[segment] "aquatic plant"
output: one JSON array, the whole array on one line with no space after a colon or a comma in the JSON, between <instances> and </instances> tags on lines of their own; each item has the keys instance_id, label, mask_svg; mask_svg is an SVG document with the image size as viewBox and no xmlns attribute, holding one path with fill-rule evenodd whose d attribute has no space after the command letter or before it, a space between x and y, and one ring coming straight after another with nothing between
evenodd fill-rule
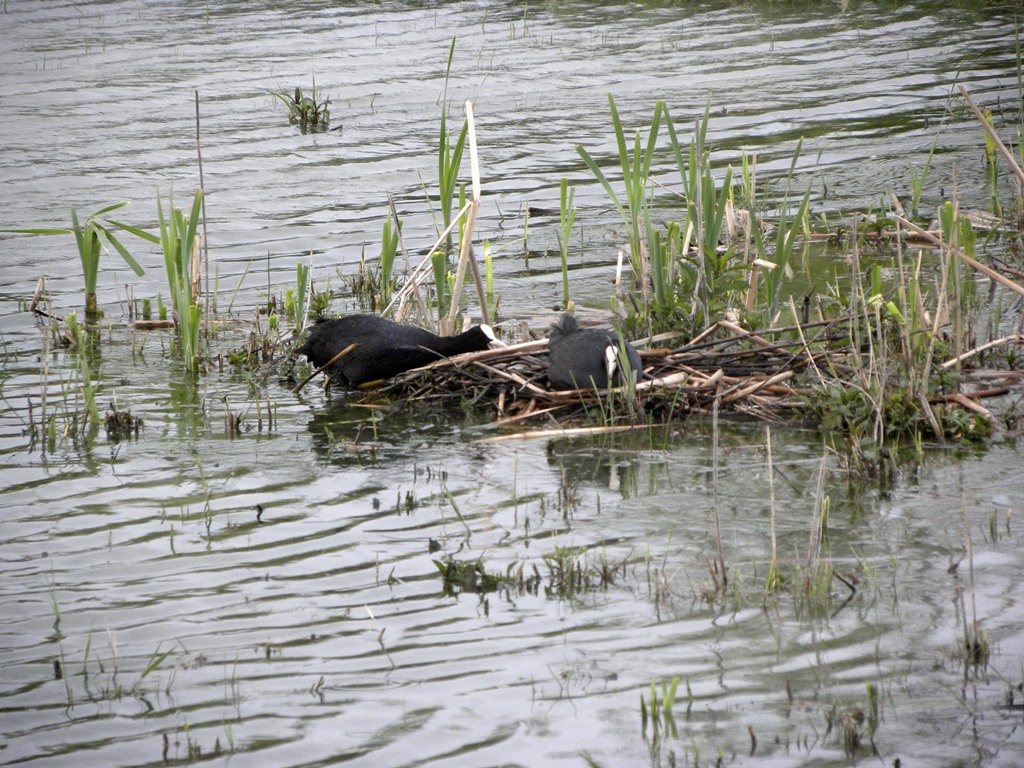
<instances>
[{"instance_id":1,"label":"aquatic plant","mask_svg":"<svg viewBox=\"0 0 1024 768\"><path fill-rule=\"evenodd\" d=\"M776 225L774 247L770 254L766 247L760 227L752 226L758 262L766 267L763 283L764 299L763 303L766 319L770 321L777 315L781 289L795 245L797 236L805 225L811 190L809 186L791 220L788 217L789 200L787 196L781 202L778 221ZM790 173L791 178L799 155L802 141L798 143L791 162ZM756 213L752 208L748 213L750 221L755 221Z\"/></svg>"},{"instance_id":2,"label":"aquatic plant","mask_svg":"<svg viewBox=\"0 0 1024 768\"><path fill-rule=\"evenodd\" d=\"M301 262L296 264L296 285L292 307L292 312L294 320L293 330L297 336L304 328L309 312L308 307L311 290L310 271L310 266Z\"/></svg>"},{"instance_id":3,"label":"aquatic plant","mask_svg":"<svg viewBox=\"0 0 1024 768\"><path fill-rule=\"evenodd\" d=\"M459 561L447 556L445 559L432 561L442 577L444 594L454 596L465 592L474 593L483 593L495 591L501 587L505 578L501 575L487 572L483 564L482 558L468 561Z\"/></svg>"},{"instance_id":4,"label":"aquatic plant","mask_svg":"<svg viewBox=\"0 0 1024 768\"><path fill-rule=\"evenodd\" d=\"M574 191L568 188L568 179L562 178L560 184L560 219L559 248L562 272L563 304L563 309L568 310L570 303L568 272L568 251L571 234L576 215L576 209L573 203Z\"/></svg>"},{"instance_id":5,"label":"aquatic plant","mask_svg":"<svg viewBox=\"0 0 1024 768\"><path fill-rule=\"evenodd\" d=\"M441 223L435 222L440 246L433 249L430 256L433 271L435 295L439 321L449 313L453 296L449 279L449 257L453 249L453 232L456 227L456 221L453 217L453 209L466 139L468 134L469 122L465 121L453 147L452 142L453 133L448 129L448 109L447 92L457 39L453 37L450 45L445 73L444 87L441 96L441 112L437 156L439 205L441 213ZM461 212L458 225L462 226ZM428 204L431 198L427 195Z\"/></svg>"},{"instance_id":6,"label":"aquatic plant","mask_svg":"<svg viewBox=\"0 0 1024 768\"><path fill-rule=\"evenodd\" d=\"M301 88L297 86L293 94L287 94L281 91L267 91L285 105L289 112L289 124L297 125L302 133L310 133L325 132L329 130L330 116L329 97L322 97L318 92L314 76L309 94L304 94Z\"/></svg>"},{"instance_id":7,"label":"aquatic plant","mask_svg":"<svg viewBox=\"0 0 1024 768\"><path fill-rule=\"evenodd\" d=\"M662 101L656 102L645 145L641 147L641 132L637 130L634 136L632 158L629 152L625 132L611 92L608 99L617 146L625 199L624 206L602 169L582 145L577 145L576 150L590 170L605 190L622 218L629 239L631 262L635 273L646 292L648 247L645 236L649 221L649 213L647 201L647 185L663 112L665 108Z\"/></svg>"},{"instance_id":8,"label":"aquatic plant","mask_svg":"<svg viewBox=\"0 0 1024 768\"><path fill-rule=\"evenodd\" d=\"M169 199L170 214L165 218L160 194L156 195L160 236L158 239L162 249L178 338L186 369L197 370L199 357L199 333L201 325L202 310L197 301L199 276L198 271L197 232L203 195L202 189L197 189L194 195L192 207L188 215L181 210L173 208L173 194Z\"/></svg>"},{"instance_id":9,"label":"aquatic plant","mask_svg":"<svg viewBox=\"0 0 1024 768\"><path fill-rule=\"evenodd\" d=\"M678 685L680 681L680 677L674 677L668 682L651 680L649 691L649 704L645 699L642 692L640 698L641 720L641 731L645 738L648 720L652 723L656 734L661 728L674 739L678 737L677 726L674 719L673 710ZM661 697L658 696L657 682L660 682Z\"/></svg>"},{"instance_id":10,"label":"aquatic plant","mask_svg":"<svg viewBox=\"0 0 1024 768\"><path fill-rule=\"evenodd\" d=\"M388 215L384 222L382 229L381 249L379 262L380 268L379 293L381 307L390 304L395 284L394 266L399 247L401 224L390 207Z\"/></svg>"},{"instance_id":11,"label":"aquatic plant","mask_svg":"<svg viewBox=\"0 0 1024 768\"><path fill-rule=\"evenodd\" d=\"M923 167L920 171L914 163L910 163L911 185L912 192L911 197L911 215L916 219L919 215L919 206L924 187L935 151L939 137L937 133Z\"/></svg>"},{"instance_id":12,"label":"aquatic plant","mask_svg":"<svg viewBox=\"0 0 1024 768\"><path fill-rule=\"evenodd\" d=\"M101 316L97 301L97 284L100 256L105 246L112 246L137 276L142 276L145 272L132 255L116 236L113 230L122 229L138 235L141 230L110 220L106 215L129 204L125 201L105 207L87 216L84 221L80 221L76 209L71 208L72 228L34 228L0 229L1 232L41 235L74 235L82 268L85 285L85 310L87 322L93 322Z\"/></svg>"},{"instance_id":13,"label":"aquatic plant","mask_svg":"<svg viewBox=\"0 0 1024 768\"><path fill-rule=\"evenodd\" d=\"M89 354L91 343L88 330L77 321L76 312L71 312L65 319L67 330L66 338L77 353L76 357L82 397L85 407L85 424L95 430L100 421L96 399L96 393L92 374L89 363Z\"/></svg>"}]
</instances>

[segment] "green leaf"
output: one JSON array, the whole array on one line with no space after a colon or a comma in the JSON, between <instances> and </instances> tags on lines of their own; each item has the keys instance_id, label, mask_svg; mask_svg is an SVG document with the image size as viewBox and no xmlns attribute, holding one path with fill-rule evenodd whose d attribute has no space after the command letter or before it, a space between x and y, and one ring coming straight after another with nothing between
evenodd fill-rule
<instances>
[{"instance_id":1,"label":"green leaf","mask_svg":"<svg viewBox=\"0 0 1024 768\"><path fill-rule=\"evenodd\" d=\"M0 229L0 232L7 233L27 234L38 235L70 235L75 233L72 229L50 228L20 228L16 229Z\"/></svg>"}]
</instances>

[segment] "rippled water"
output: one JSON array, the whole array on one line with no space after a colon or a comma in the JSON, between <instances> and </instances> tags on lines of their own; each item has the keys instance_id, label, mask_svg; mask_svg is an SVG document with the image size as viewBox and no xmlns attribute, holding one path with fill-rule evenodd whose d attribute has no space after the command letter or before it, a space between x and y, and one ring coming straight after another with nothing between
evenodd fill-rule
<instances>
[{"instance_id":1,"label":"rippled water","mask_svg":"<svg viewBox=\"0 0 1024 768\"><path fill-rule=\"evenodd\" d=\"M799 585L823 451L817 435L794 426L773 428L778 553L790 583L776 598L761 599L771 549L763 425L727 424L722 440L717 494L731 587L725 600L704 600L715 553L710 425L697 419L643 436L496 442L486 414L367 410L311 389L296 397L274 382L262 389L225 370L191 383L167 357L168 338L126 330L124 284L139 298L165 291L158 254L136 251L148 272L139 280L110 256L99 292L109 320L95 357L102 406L114 400L145 422L137 440L30 438L41 409L73 409L77 353L50 349L46 333L22 306L44 274L56 314L81 306L81 272L67 239L0 236L0 334L4 355L0 417L0 760L6 764L139 765L195 760L282 765L598 765L847 764L839 722L868 707L868 683L877 687L880 723L856 760L911 765L1018 765L1024 756L1021 690L1024 647L1021 448L1003 441L976 452L933 451L884 491L850 481L827 453L828 558L858 580L856 594L835 581L829 602L806 601ZM0 15L0 226L67 226L69 215L132 199L126 220L151 227L156 189L185 198L196 185L194 91L199 89L210 236L220 308L244 317L310 258L316 279L334 285L378 245L388 191L394 195L409 242L429 247L434 229L422 186L433 187L439 102L451 36L458 36L449 92L454 120L464 99L474 99L485 193L478 233L492 241L504 313L537 314L560 300L555 225L542 217L529 223L530 265L522 260L525 206L556 207L560 177L573 180L585 247L573 253L573 289L581 302L604 307L619 240L616 214L578 161L577 142L615 166L606 94L611 91L627 124L642 127L661 98L684 133L711 97L716 162L735 160L743 147L758 152L766 186L785 173L801 136L803 181L813 183L815 212L834 217L910 190L909 164L921 165L939 136L925 202L933 205L957 183L968 205L986 204L980 131L949 97L956 77L1005 121L1017 105L1013 11L984 5L588 4L61 3L8 2ZM308 85L314 74L342 131L301 136L266 91ZM524 582L483 594L446 594L434 560L446 554L503 573L523 567ZM970 603L963 511L973 534L975 605L993 648L987 668L966 666L957 649ZM680 679L674 735L641 730L640 702L652 680ZM566 546L607 583L557 595L550 559ZM666 155L658 179L673 184Z\"/></svg>"}]
</instances>

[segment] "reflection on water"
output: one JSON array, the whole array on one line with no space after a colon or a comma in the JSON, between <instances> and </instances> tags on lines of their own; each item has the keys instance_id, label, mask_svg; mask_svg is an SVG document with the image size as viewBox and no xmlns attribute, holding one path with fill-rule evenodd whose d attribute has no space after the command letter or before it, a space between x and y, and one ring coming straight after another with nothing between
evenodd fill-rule
<instances>
[{"instance_id":1,"label":"reflection on water","mask_svg":"<svg viewBox=\"0 0 1024 768\"><path fill-rule=\"evenodd\" d=\"M120 442L35 433L43 413L70 413L78 400L77 352L56 348L19 304L46 273L53 309L61 314L81 304L81 278L66 240L0 236L0 332L5 358L0 375L0 649L0 755L6 764L130 765L251 758L261 765L511 765L832 764L1017 765L1024 755L1019 688L1024 663L1021 449L1011 443L968 455L934 452L885 491L853 481L813 435L793 426L773 430L775 475L769 484L761 425L725 425L715 486L708 424L697 418L645 434L493 442L489 414L408 403L368 408L355 396L269 383L261 389L227 371L191 379L169 359L167 336L130 333L122 320L127 273L112 256L99 281L110 321L93 358L102 407L129 408L143 428ZM608 161L615 155L605 94L611 91L628 126L643 126L657 98L665 98L682 133L712 97L715 162L757 150L766 190L786 170L799 137L816 212L834 215L909 189L909 162L921 162L939 135L926 203L949 193L953 167L968 204L985 204L980 134L947 100L955 76L995 110L1016 104L1013 15L988 5L953 5L520 4L95 3L9 2L0 15L2 226L66 225L70 214L131 198L128 221L152 225L155 190L194 188L194 90L200 90L210 237L220 308L247 314L310 258L316 280L333 284L377 244L388 191L394 194L410 244L434 239L423 187L433 185L437 113L449 43L457 35L450 99L474 98L485 179L480 231L493 242L504 311L535 313L561 296L554 219L523 222L526 205L556 209L560 177L573 180L585 247L573 251L572 282L580 303L607 306L610 267L620 246L615 213L580 164L575 143ZM314 75L343 131L305 137L293 130L267 90L308 85ZM478 561L487 573L537 575L540 590L510 580L486 594L446 594L435 560ZM828 515L821 554L845 578L807 598L809 531L823 452ZM677 676L676 735L641 727L640 696ZM547 557L570 552L588 573L614 572L591 588L554 592ZM957 649L975 609L992 647L988 665L968 665ZM716 499L730 579L726 595L710 599ZM159 254L141 249L147 277L130 283L137 297L164 292ZM782 589L765 598L773 521ZM965 509L974 550L973 587L965 554Z\"/></svg>"}]
</instances>

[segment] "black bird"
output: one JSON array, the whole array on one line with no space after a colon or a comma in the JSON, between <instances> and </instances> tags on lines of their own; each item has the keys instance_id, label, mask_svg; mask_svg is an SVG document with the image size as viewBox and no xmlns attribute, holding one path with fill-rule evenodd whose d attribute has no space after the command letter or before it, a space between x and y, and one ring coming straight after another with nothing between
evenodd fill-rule
<instances>
[{"instance_id":1,"label":"black bird","mask_svg":"<svg viewBox=\"0 0 1024 768\"><path fill-rule=\"evenodd\" d=\"M331 380L354 389L367 383L389 378L407 370L423 366L442 358L461 353L486 350L492 345L501 346L488 325L475 326L456 336L444 337L414 326L403 325L389 319L369 314L355 314L333 319L320 319L309 329L307 337L295 353L305 355L311 364L318 368L327 364L340 352L353 343L360 345L327 370Z\"/></svg>"},{"instance_id":2,"label":"black bird","mask_svg":"<svg viewBox=\"0 0 1024 768\"><path fill-rule=\"evenodd\" d=\"M565 314L551 328L549 335L549 357L548 378L552 385L560 389L603 388L610 384L618 386L624 383L624 372L627 368L623 360L623 354L628 365L629 375L634 382L643 368L639 353L629 342L621 339L615 332L598 328L580 330L574 317Z\"/></svg>"}]
</instances>

